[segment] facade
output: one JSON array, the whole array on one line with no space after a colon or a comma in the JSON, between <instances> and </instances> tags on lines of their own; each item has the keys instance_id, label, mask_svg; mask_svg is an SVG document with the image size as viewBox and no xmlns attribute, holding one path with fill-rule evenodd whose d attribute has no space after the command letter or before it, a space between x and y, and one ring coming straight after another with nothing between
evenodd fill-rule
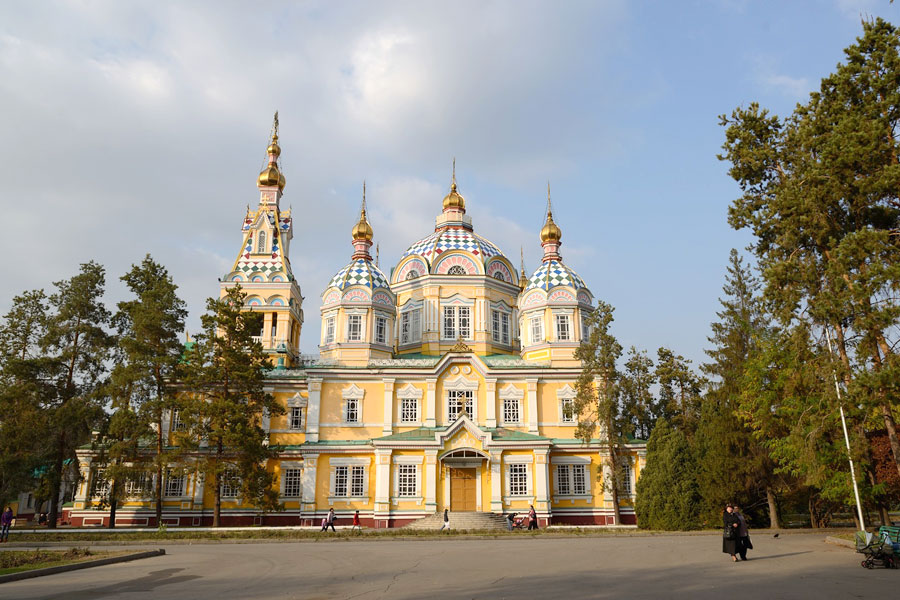
<instances>
[{"instance_id":1,"label":"facade","mask_svg":"<svg viewBox=\"0 0 900 600\"><path fill-rule=\"evenodd\" d=\"M387 274L380 269L370 254L374 233L366 211L365 188L358 222L351 229L352 253L321 293L322 324L318 360L302 360L298 345L303 319L301 290L290 268L291 214L280 207L285 181L280 169L277 118L266 167L258 177L259 203L242 219L240 251L231 271L220 280L221 295L238 283L248 293L247 308L266 315L259 342L272 354L276 367L269 374L269 391L286 407L285 415L262 419L272 444L284 448L269 466L276 474L285 511L263 515L242 504L235 490L223 490L222 524L317 524L332 507L341 523L357 511L371 527L397 527L441 510L524 513L533 504L542 524L612 524L612 500L598 476L605 453L598 443L586 444L575 438L576 416L571 412L580 365L573 355L586 331L582 318L591 308L594 298L583 280L561 259L561 228L554 222L548 194L546 221L539 235L544 258L529 278L522 265L519 272L497 246L476 232L454 174L431 233L412 243ZM210 524L214 496L201 477L188 475L165 480L164 522L173 526ZM92 468L89 450L78 454L83 477L69 519L75 524L107 524L107 513L97 501L103 477ZM629 447L627 490L620 500L623 523L634 523L633 491L645 459L645 444L637 439ZM118 510L117 523L154 525L152 500L142 497L148 485L134 485L132 498ZM176 414L165 426L173 432L179 427Z\"/></svg>"}]
</instances>

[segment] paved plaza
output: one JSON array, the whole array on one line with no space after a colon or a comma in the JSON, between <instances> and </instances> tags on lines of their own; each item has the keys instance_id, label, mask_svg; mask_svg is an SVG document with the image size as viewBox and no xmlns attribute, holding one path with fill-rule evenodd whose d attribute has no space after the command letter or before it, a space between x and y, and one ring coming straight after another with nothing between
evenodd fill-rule
<instances>
[{"instance_id":1,"label":"paved plaza","mask_svg":"<svg viewBox=\"0 0 900 600\"><path fill-rule=\"evenodd\" d=\"M522 536L496 539L452 539L169 545L164 556L0 585L0 598L79 600L108 599L305 599L436 599L673 598L895 598L900 581L900 571L863 570L854 551L824 543L821 534L786 534L777 539L763 533L755 537L751 561L734 564L722 552L718 535L635 537L602 536L559 538Z\"/></svg>"}]
</instances>

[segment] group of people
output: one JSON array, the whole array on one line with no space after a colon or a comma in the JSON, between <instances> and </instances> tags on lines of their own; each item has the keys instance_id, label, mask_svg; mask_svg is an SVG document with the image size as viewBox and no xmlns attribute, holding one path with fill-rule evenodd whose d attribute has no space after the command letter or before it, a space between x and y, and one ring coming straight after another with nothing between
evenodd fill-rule
<instances>
[{"instance_id":1,"label":"group of people","mask_svg":"<svg viewBox=\"0 0 900 600\"><path fill-rule=\"evenodd\" d=\"M727 504L723 516L723 522L724 526L723 535L723 552L729 554L734 562L738 560L737 555L743 561L747 561L747 551L753 548L752 544L750 540L748 527L744 516L741 512L739 506L735 504Z\"/></svg>"},{"instance_id":2,"label":"group of people","mask_svg":"<svg viewBox=\"0 0 900 600\"><path fill-rule=\"evenodd\" d=\"M329 511L326 517L322 520L320 531L326 531L330 527L333 532L337 532L334 526L335 518L335 512L333 508L328 510ZM352 519L351 533L355 530L357 533L361 533L361 526L359 510L356 510Z\"/></svg>"}]
</instances>

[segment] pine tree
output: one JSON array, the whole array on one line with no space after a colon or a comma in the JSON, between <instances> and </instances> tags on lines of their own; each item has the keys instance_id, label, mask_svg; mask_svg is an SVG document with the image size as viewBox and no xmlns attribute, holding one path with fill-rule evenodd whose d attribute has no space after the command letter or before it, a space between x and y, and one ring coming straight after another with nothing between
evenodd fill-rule
<instances>
[{"instance_id":1,"label":"pine tree","mask_svg":"<svg viewBox=\"0 0 900 600\"><path fill-rule=\"evenodd\" d=\"M49 424L45 440L46 446L44 454L48 464L46 475L50 504L48 520L50 528L55 528L59 512L59 498L64 469L68 460L75 460L75 449L89 439L90 433L104 418L101 393L108 359L115 340L106 330L111 315L102 302L105 283L105 271L98 263L90 262L81 265L81 271L72 278L54 283L58 290L48 298L52 313L48 318L41 346L48 362L48 378L52 384L52 393L43 398L43 408L47 413Z\"/></svg>"},{"instance_id":2,"label":"pine tree","mask_svg":"<svg viewBox=\"0 0 900 600\"><path fill-rule=\"evenodd\" d=\"M197 452L197 469L214 487L213 527L220 526L222 483L226 481L241 488L243 501L265 510L276 510L280 507L273 474L266 470L266 461L276 454L268 446L267 434L261 427L263 414L280 415L284 410L263 388L265 372L272 367L260 344L252 338L260 329L260 314L243 311L246 295L237 284L223 298L207 300L207 312L202 318L203 330L188 355L185 379L189 392L180 399L187 428L182 442Z\"/></svg>"},{"instance_id":3,"label":"pine tree","mask_svg":"<svg viewBox=\"0 0 900 600\"><path fill-rule=\"evenodd\" d=\"M647 356L646 351L638 351L633 345L629 350L621 379L621 388L623 411L633 426L633 434L640 439L646 440L652 431L656 421L662 413L661 408L651 389L656 382L653 361Z\"/></svg>"},{"instance_id":4,"label":"pine tree","mask_svg":"<svg viewBox=\"0 0 900 600\"><path fill-rule=\"evenodd\" d=\"M665 419L659 419L647 443L647 461L636 487L635 510L639 526L645 529L668 530L689 530L699 528L699 517L700 495L696 479L697 467L690 444L682 431L672 428Z\"/></svg>"},{"instance_id":5,"label":"pine tree","mask_svg":"<svg viewBox=\"0 0 900 600\"><path fill-rule=\"evenodd\" d=\"M576 397L574 401L574 411L578 419L576 436L589 444L598 432L601 446L607 451L603 466L607 473L605 478L602 472L597 475L603 480L604 489L611 494L614 513L614 526L621 523L619 497L624 481L623 471L627 458L624 451L628 433L631 429L628 416L623 413L620 402L620 378L616 364L622 353L622 347L609 330L613 317L613 306L599 300L597 308L584 316L590 335L575 352L575 358L582 362L582 370L576 382Z\"/></svg>"},{"instance_id":6,"label":"pine tree","mask_svg":"<svg viewBox=\"0 0 900 600\"><path fill-rule=\"evenodd\" d=\"M693 371L691 367L691 361L662 346L658 351L655 375L659 385L659 402L661 406L662 415L669 420L671 425L685 432L688 437L692 435L699 418L701 392L703 382Z\"/></svg>"},{"instance_id":7,"label":"pine tree","mask_svg":"<svg viewBox=\"0 0 900 600\"><path fill-rule=\"evenodd\" d=\"M900 114L900 30L880 19L863 23L863 35L845 51L846 61L821 82L820 89L783 121L755 104L721 117L726 137L722 159L731 163L730 173L744 192L729 208L729 221L734 228L750 228L757 240L754 246L766 286L766 295L786 328L801 319L812 329L828 331L834 338L839 360L839 373L848 392L878 415L890 441L895 468L900 472L900 446L894 414L897 408L896 382L900 380L900 360L894 340L900 320L900 299L896 293L900 274L900 244L896 241L900 223L900 203L897 198Z\"/></svg>"},{"instance_id":8,"label":"pine tree","mask_svg":"<svg viewBox=\"0 0 900 600\"><path fill-rule=\"evenodd\" d=\"M185 347L179 340L187 313L184 302L177 296L177 288L167 270L147 255L140 265L135 265L121 278L135 298L118 303L118 310L112 319L119 335L117 363L112 372L110 390L114 411L107 431L111 437L106 455L112 463L108 470L111 480L113 513L123 486L118 484L128 478L145 482L151 474L155 482L153 488L157 523L162 523L162 505L165 468L175 466L179 459L178 450L167 446L163 422L176 405L175 388ZM143 442L152 438L150 462L143 462L146 450Z\"/></svg>"}]
</instances>

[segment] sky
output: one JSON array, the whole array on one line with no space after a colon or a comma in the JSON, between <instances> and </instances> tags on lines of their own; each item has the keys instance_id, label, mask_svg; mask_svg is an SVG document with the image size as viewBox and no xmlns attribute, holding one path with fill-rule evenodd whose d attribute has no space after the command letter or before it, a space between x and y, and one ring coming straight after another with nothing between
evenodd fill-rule
<instances>
[{"instance_id":1,"label":"sky","mask_svg":"<svg viewBox=\"0 0 900 600\"><path fill-rule=\"evenodd\" d=\"M5 313L16 294L76 275L80 264L94 259L106 267L108 306L127 298L119 277L148 253L168 268L190 310L188 330L197 331L206 297L218 295L218 279L229 271L241 247L241 222L247 206L259 202L255 179L263 164L273 112L279 110L283 169L287 180L282 205L295 211L290 260L305 299L301 352L317 354L321 292L352 254L350 239L365 179L370 220L386 274L409 245L431 232L450 182L451 161L457 160L457 180L477 232L497 244L516 265L522 247L528 274L539 265L548 180L565 263L582 275L595 297L615 306L613 332L624 346L654 351L664 345L700 364L718 305L730 248L746 249L752 236L728 227L727 208L740 192L717 155L725 137L717 116L755 101L778 115L788 115L832 71L861 31L860 19L878 16L900 24L899 7L888 0L751 1L743 0L618 1L296 2L37 1L0 3L0 206L9 226L6 260L0 261L0 311Z\"/></svg>"}]
</instances>

